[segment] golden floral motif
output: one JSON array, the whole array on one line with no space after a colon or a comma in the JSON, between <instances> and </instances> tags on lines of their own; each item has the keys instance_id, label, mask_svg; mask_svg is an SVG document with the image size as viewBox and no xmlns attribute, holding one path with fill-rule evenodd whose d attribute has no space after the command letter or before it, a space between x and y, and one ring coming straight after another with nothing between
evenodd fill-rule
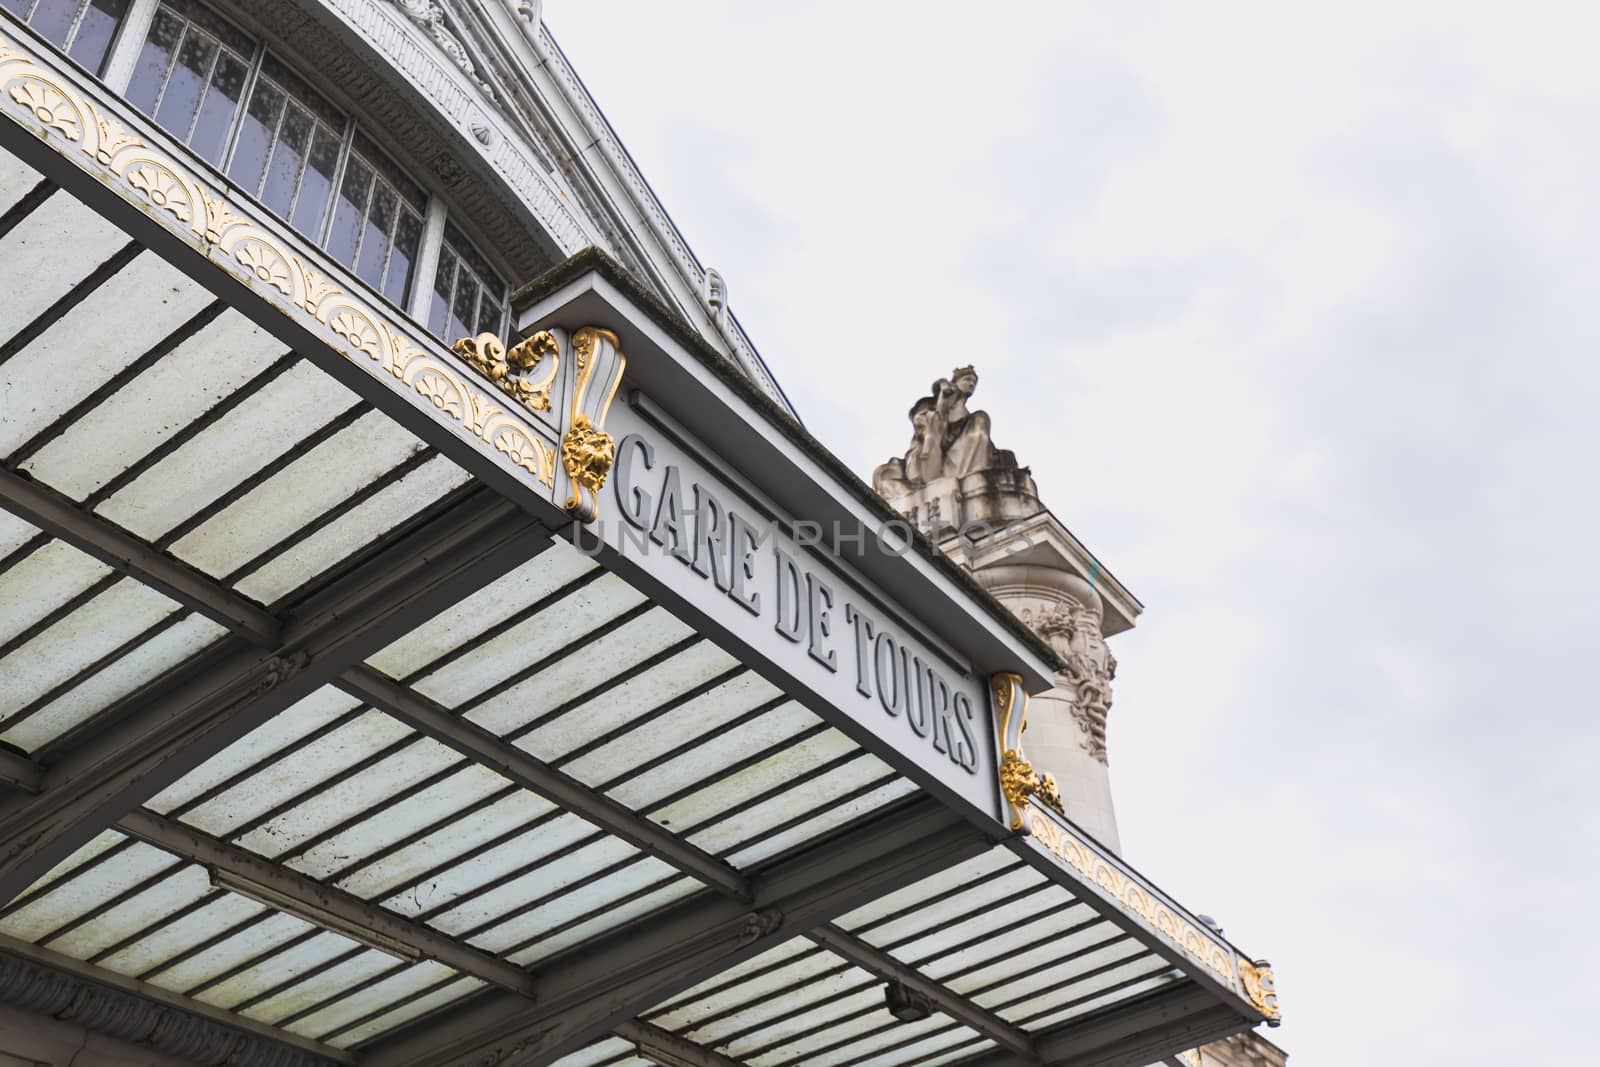
<instances>
[{"instance_id":1,"label":"golden floral motif","mask_svg":"<svg viewBox=\"0 0 1600 1067\"><path fill-rule=\"evenodd\" d=\"M305 286L303 295L296 305L316 317L324 300L333 295L341 295L342 291L321 272L305 268L304 272Z\"/></svg>"},{"instance_id":2,"label":"golden floral motif","mask_svg":"<svg viewBox=\"0 0 1600 1067\"><path fill-rule=\"evenodd\" d=\"M565 506L569 511L579 509L584 500L581 489L586 489L595 499L603 486L615 457L615 444L611 435L593 427L586 415L578 414L561 442L561 456L564 467L572 484ZM580 518L589 521L593 516L585 516L580 513Z\"/></svg>"},{"instance_id":3,"label":"golden floral motif","mask_svg":"<svg viewBox=\"0 0 1600 1067\"><path fill-rule=\"evenodd\" d=\"M450 415L459 421L464 417L460 393L456 385L443 375L437 372L430 372L419 376L414 386L418 394L431 401L436 408Z\"/></svg>"},{"instance_id":4,"label":"golden floral motif","mask_svg":"<svg viewBox=\"0 0 1600 1067\"><path fill-rule=\"evenodd\" d=\"M145 195L154 206L171 214L180 221L189 222L192 216L188 193L179 179L163 165L152 162L143 162L128 171L127 180L130 185Z\"/></svg>"},{"instance_id":5,"label":"golden floral motif","mask_svg":"<svg viewBox=\"0 0 1600 1067\"><path fill-rule=\"evenodd\" d=\"M206 216L206 228L203 236L210 244L220 244L224 233L236 225L249 221L231 210L224 201L209 196L204 198L204 204ZM287 294L289 290L282 290Z\"/></svg>"},{"instance_id":6,"label":"golden floral motif","mask_svg":"<svg viewBox=\"0 0 1600 1067\"><path fill-rule=\"evenodd\" d=\"M1006 749L1003 755L999 771L1002 790L1007 801L1015 807L1022 808L1030 797L1035 797L1060 813L1063 809L1057 785L1053 775L1037 773L1029 762L1015 749Z\"/></svg>"},{"instance_id":7,"label":"golden floral motif","mask_svg":"<svg viewBox=\"0 0 1600 1067\"><path fill-rule=\"evenodd\" d=\"M345 309L332 316L329 321L329 328L353 348L363 352L374 358L381 359L379 331L366 316L350 309Z\"/></svg>"},{"instance_id":8,"label":"golden floral motif","mask_svg":"<svg viewBox=\"0 0 1600 1067\"><path fill-rule=\"evenodd\" d=\"M58 88L40 79L29 77L10 89L10 94L15 101L30 110L35 118L46 127L56 130L69 140L76 141L80 137L78 111Z\"/></svg>"},{"instance_id":9,"label":"golden floral motif","mask_svg":"<svg viewBox=\"0 0 1600 1067\"><path fill-rule=\"evenodd\" d=\"M284 295L290 295L292 291L288 261L282 255L259 240L247 239L235 245L235 259L249 270L258 280L271 285Z\"/></svg>"},{"instance_id":10,"label":"golden floral motif","mask_svg":"<svg viewBox=\"0 0 1600 1067\"><path fill-rule=\"evenodd\" d=\"M105 117L97 117L97 124L99 131L99 139L93 153L97 162L115 170L114 163L116 157L122 149L132 147L147 147L145 143L118 121Z\"/></svg>"},{"instance_id":11,"label":"golden floral motif","mask_svg":"<svg viewBox=\"0 0 1600 1067\"><path fill-rule=\"evenodd\" d=\"M544 442L523 432L519 429L505 428L498 432L494 439L495 448L504 453L517 465L535 474L539 481L549 487L554 487L555 450Z\"/></svg>"}]
</instances>

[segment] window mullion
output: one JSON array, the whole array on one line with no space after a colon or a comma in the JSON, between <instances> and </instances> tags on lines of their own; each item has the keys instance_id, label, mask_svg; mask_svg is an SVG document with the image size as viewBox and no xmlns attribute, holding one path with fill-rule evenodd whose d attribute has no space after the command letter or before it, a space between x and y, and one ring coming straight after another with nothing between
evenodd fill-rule
<instances>
[{"instance_id":1,"label":"window mullion","mask_svg":"<svg viewBox=\"0 0 1600 1067\"><path fill-rule=\"evenodd\" d=\"M339 156L331 180L332 184L330 196L319 231L313 240L318 248L325 248L332 231L332 225L338 211L345 176L353 149L353 142L356 125L354 118L350 116L347 120L347 128L342 137Z\"/></svg>"},{"instance_id":2,"label":"window mullion","mask_svg":"<svg viewBox=\"0 0 1600 1067\"><path fill-rule=\"evenodd\" d=\"M184 144L190 143L198 126L199 119L205 107L218 67L226 49L221 39L217 37L215 54L202 79L197 103L188 127L182 139ZM178 62L175 58L174 70Z\"/></svg>"},{"instance_id":3,"label":"window mullion","mask_svg":"<svg viewBox=\"0 0 1600 1067\"><path fill-rule=\"evenodd\" d=\"M427 201L423 232L419 247L408 311L412 318L424 324L428 323L447 219L447 210L444 198L436 194L430 194Z\"/></svg>"},{"instance_id":4,"label":"window mullion","mask_svg":"<svg viewBox=\"0 0 1600 1067\"><path fill-rule=\"evenodd\" d=\"M103 83L118 96L126 93L158 9L160 0L131 0L105 62Z\"/></svg>"},{"instance_id":5,"label":"window mullion","mask_svg":"<svg viewBox=\"0 0 1600 1067\"><path fill-rule=\"evenodd\" d=\"M265 46L258 43L250 63L245 80L241 88L240 103L225 142L224 148L218 168L224 175L228 174L240 134L248 119L249 109L257 81L257 77L265 57Z\"/></svg>"},{"instance_id":6,"label":"window mullion","mask_svg":"<svg viewBox=\"0 0 1600 1067\"><path fill-rule=\"evenodd\" d=\"M151 108L151 118L155 119L159 113L172 77L179 67L183 48L191 33L196 31L194 25L185 18L182 30L174 44L172 52Z\"/></svg>"}]
</instances>

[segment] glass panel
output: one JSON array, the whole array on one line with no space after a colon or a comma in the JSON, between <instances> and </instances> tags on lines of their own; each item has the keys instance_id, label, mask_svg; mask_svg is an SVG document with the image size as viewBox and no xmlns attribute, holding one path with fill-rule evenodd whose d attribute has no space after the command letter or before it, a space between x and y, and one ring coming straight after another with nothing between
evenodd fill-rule
<instances>
[{"instance_id":1,"label":"glass panel","mask_svg":"<svg viewBox=\"0 0 1600 1067\"><path fill-rule=\"evenodd\" d=\"M83 16L69 53L71 58L88 70L99 73L107 56L115 32L126 12L127 0L91 0Z\"/></svg>"},{"instance_id":2,"label":"glass panel","mask_svg":"<svg viewBox=\"0 0 1600 1067\"><path fill-rule=\"evenodd\" d=\"M283 92L264 80L258 80L252 95L245 120L241 128L228 170L228 175L253 197L258 193L269 152L285 100Z\"/></svg>"},{"instance_id":3,"label":"glass panel","mask_svg":"<svg viewBox=\"0 0 1600 1067\"><path fill-rule=\"evenodd\" d=\"M421 217L411 211L402 209L400 214L384 287L384 295L398 306L404 307L410 294L415 261L420 242L423 225Z\"/></svg>"},{"instance_id":4,"label":"glass panel","mask_svg":"<svg viewBox=\"0 0 1600 1067\"><path fill-rule=\"evenodd\" d=\"M183 28L182 22L164 7L159 9L143 47L126 98L144 114L153 115L163 82L166 77Z\"/></svg>"},{"instance_id":5,"label":"glass panel","mask_svg":"<svg viewBox=\"0 0 1600 1067\"><path fill-rule=\"evenodd\" d=\"M480 302L479 321L477 332L489 332L500 336L503 313L502 306L492 299L486 292Z\"/></svg>"},{"instance_id":6,"label":"glass panel","mask_svg":"<svg viewBox=\"0 0 1600 1067\"><path fill-rule=\"evenodd\" d=\"M376 186L362 241L360 257L356 269L359 277L375 288L381 289L398 202L395 192L385 182L379 182Z\"/></svg>"},{"instance_id":7,"label":"glass panel","mask_svg":"<svg viewBox=\"0 0 1600 1067\"><path fill-rule=\"evenodd\" d=\"M459 277L454 299L452 303L449 327L446 340L452 341L474 335L473 325L476 320L476 309L479 287L467 272L463 271Z\"/></svg>"},{"instance_id":8,"label":"glass panel","mask_svg":"<svg viewBox=\"0 0 1600 1067\"><path fill-rule=\"evenodd\" d=\"M335 215L326 246L329 253L339 262L348 266L354 265L372 180L372 171L357 157L352 155L347 164Z\"/></svg>"},{"instance_id":9,"label":"glass panel","mask_svg":"<svg viewBox=\"0 0 1600 1067\"><path fill-rule=\"evenodd\" d=\"M218 49L217 43L191 26L179 51L177 63L170 77L155 118L158 123L181 139L186 141L205 85Z\"/></svg>"},{"instance_id":10,"label":"glass panel","mask_svg":"<svg viewBox=\"0 0 1600 1067\"><path fill-rule=\"evenodd\" d=\"M248 66L231 52L224 52L219 59L200 111L190 143L195 152L214 165L220 165L248 75Z\"/></svg>"},{"instance_id":11,"label":"glass panel","mask_svg":"<svg viewBox=\"0 0 1600 1067\"><path fill-rule=\"evenodd\" d=\"M62 47L65 43L78 9L79 0L40 0L28 23L42 36L58 47Z\"/></svg>"},{"instance_id":12,"label":"glass panel","mask_svg":"<svg viewBox=\"0 0 1600 1067\"><path fill-rule=\"evenodd\" d=\"M263 58L262 72L290 94L299 103L316 117L342 133L346 128L346 117L269 53Z\"/></svg>"},{"instance_id":13,"label":"glass panel","mask_svg":"<svg viewBox=\"0 0 1600 1067\"><path fill-rule=\"evenodd\" d=\"M25 21L27 9L31 4L33 0L0 0L0 7L12 12Z\"/></svg>"},{"instance_id":14,"label":"glass panel","mask_svg":"<svg viewBox=\"0 0 1600 1067\"><path fill-rule=\"evenodd\" d=\"M312 129L312 117L296 104L291 102L285 115L271 159L261 197L263 203L281 217L288 218L303 167Z\"/></svg>"},{"instance_id":15,"label":"glass panel","mask_svg":"<svg viewBox=\"0 0 1600 1067\"><path fill-rule=\"evenodd\" d=\"M439 264L434 283L434 296L431 307L428 325L430 332L443 340L449 325L449 310L451 303L452 289L456 271L457 259L447 246L440 250Z\"/></svg>"},{"instance_id":16,"label":"glass panel","mask_svg":"<svg viewBox=\"0 0 1600 1067\"><path fill-rule=\"evenodd\" d=\"M319 239L343 143L342 137L323 125L319 124L294 210L293 225L300 232L315 240Z\"/></svg>"},{"instance_id":17,"label":"glass panel","mask_svg":"<svg viewBox=\"0 0 1600 1067\"><path fill-rule=\"evenodd\" d=\"M384 153L358 130L355 136L355 148L372 167L394 187L401 198L421 214L425 211L427 195Z\"/></svg>"}]
</instances>

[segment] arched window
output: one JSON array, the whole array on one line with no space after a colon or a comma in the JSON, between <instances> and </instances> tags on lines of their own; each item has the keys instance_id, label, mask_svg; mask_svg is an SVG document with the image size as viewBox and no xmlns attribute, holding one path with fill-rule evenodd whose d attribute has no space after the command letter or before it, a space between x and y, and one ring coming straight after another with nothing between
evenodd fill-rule
<instances>
[{"instance_id":1,"label":"arched window","mask_svg":"<svg viewBox=\"0 0 1600 1067\"><path fill-rule=\"evenodd\" d=\"M84 68L97 74L102 72L117 30L126 14L129 0L0 0L0 6L14 14Z\"/></svg>"}]
</instances>

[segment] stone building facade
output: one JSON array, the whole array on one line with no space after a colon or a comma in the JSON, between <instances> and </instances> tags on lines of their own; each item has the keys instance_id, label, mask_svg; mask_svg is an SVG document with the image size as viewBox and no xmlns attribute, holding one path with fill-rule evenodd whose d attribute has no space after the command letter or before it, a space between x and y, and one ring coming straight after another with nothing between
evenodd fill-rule
<instances>
[{"instance_id":1,"label":"stone building facade","mask_svg":"<svg viewBox=\"0 0 1600 1067\"><path fill-rule=\"evenodd\" d=\"M908 411L913 433L907 452L880 465L873 473L874 488L911 524L950 558L960 561L984 588L1055 649L1064 664L1050 692L1034 696L1027 740L1029 756L1040 773L1050 776L1068 817L1112 850L1122 852L1109 774L1107 726L1118 662L1107 640L1133 626L1143 606L1042 502L1028 467L1020 465L1012 451L994 446L990 415L969 406L979 380L975 368L966 365L937 380ZM1183 1054L1182 1062L1193 1067L1282 1067L1288 1057L1264 1038L1251 1033Z\"/></svg>"}]
</instances>

